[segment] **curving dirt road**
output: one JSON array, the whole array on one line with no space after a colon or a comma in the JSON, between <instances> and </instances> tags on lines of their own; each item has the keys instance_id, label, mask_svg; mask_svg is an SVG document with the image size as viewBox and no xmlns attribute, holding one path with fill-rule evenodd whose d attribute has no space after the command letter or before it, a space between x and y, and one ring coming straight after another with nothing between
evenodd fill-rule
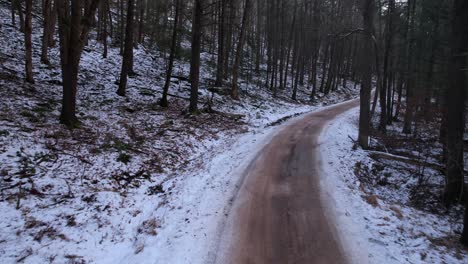
<instances>
[{"instance_id":1,"label":"curving dirt road","mask_svg":"<svg viewBox=\"0 0 468 264\"><path fill-rule=\"evenodd\" d=\"M320 190L320 154L318 148L318 142L321 131L329 121L333 120L336 116L358 105L359 100L354 100L310 114L303 118L290 124L277 134L250 165L246 172L243 184L238 193L229 217L221 246L221 252L217 259L217 263L248 264L324 263L328 264L349 263L337 235L333 219L327 218L325 202L321 201Z\"/></svg>"}]
</instances>

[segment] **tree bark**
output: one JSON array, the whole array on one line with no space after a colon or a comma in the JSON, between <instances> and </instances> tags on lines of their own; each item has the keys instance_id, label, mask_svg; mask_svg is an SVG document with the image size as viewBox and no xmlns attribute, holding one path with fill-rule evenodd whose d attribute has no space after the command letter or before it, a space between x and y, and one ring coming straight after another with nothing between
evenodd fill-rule
<instances>
[{"instance_id":1,"label":"tree bark","mask_svg":"<svg viewBox=\"0 0 468 264\"><path fill-rule=\"evenodd\" d=\"M415 104L414 92L415 86L415 78L413 58L414 55L410 53L414 50L414 38L413 40L414 32L415 16L416 0L409 0L408 3L407 18L408 22L407 35L406 39L408 43L407 44L407 49L406 53L407 57L407 69L406 92L406 108L404 118L404 122L403 133L407 134L411 134L412 128L413 118L414 112L413 114L414 109L413 108Z\"/></svg>"},{"instance_id":2,"label":"tree bark","mask_svg":"<svg viewBox=\"0 0 468 264\"><path fill-rule=\"evenodd\" d=\"M379 126L379 130L384 133L386 132L387 125L389 117L392 114L388 112L388 107L389 103L387 101L389 94L390 88L389 75L389 71L392 51L393 29L393 14L395 6L395 0L389 0L389 7L387 13L387 27L385 39L385 46L384 57L383 72L382 81L380 85L380 104L381 110Z\"/></svg>"},{"instance_id":3,"label":"tree bark","mask_svg":"<svg viewBox=\"0 0 468 264\"><path fill-rule=\"evenodd\" d=\"M447 113L447 170L446 185L444 193L444 202L448 205L459 202L462 196L463 192L464 175L463 170L464 165L463 158L463 140L464 130L465 90L467 86L466 68L468 39L468 31L466 26L468 22L468 4L466 1L456 0L454 6L452 26L451 53L451 62L449 65L449 79Z\"/></svg>"},{"instance_id":4,"label":"tree bark","mask_svg":"<svg viewBox=\"0 0 468 264\"><path fill-rule=\"evenodd\" d=\"M83 1L56 0L59 22L60 52L62 75L63 94L61 115L60 116L60 122L71 128L76 127L79 123L76 114L76 98L78 73L80 58L90 30L92 25L92 21L100 0L92 0L86 7L83 12Z\"/></svg>"},{"instance_id":5,"label":"tree bark","mask_svg":"<svg viewBox=\"0 0 468 264\"><path fill-rule=\"evenodd\" d=\"M41 56L41 62L45 64L49 64L48 54L49 42L50 26L51 6L51 0L43 0L43 35L42 39Z\"/></svg>"},{"instance_id":6,"label":"tree bark","mask_svg":"<svg viewBox=\"0 0 468 264\"><path fill-rule=\"evenodd\" d=\"M365 149L369 148L370 120L370 100L372 80L372 46L373 41L372 39L374 8L374 0L363 0L363 6L362 10L364 29L365 33L363 46L362 71L362 79L360 95L360 106L359 129L358 141L361 147Z\"/></svg>"},{"instance_id":7,"label":"tree bark","mask_svg":"<svg viewBox=\"0 0 468 264\"><path fill-rule=\"evenodd\" d=\"M126 92L128 75L132 72L133 49L134 33L134 28L133 30L134 24L134 12L135 0L128 0L127 17L125 39L125 43L124 54L122 62L122 66L121 70L119 86L117 93L120 96L126 96Z\"/></svg>"},{"instance_id":8,"label":"tree bark","mask_svg":"<svg viewBox=\"0 0 468 264\"><path fill-rule=\"evenodd\" d=\"M11 0L11 22L14 28L16 26L15 11L15 0Z\"/></svg>"},{"instance_id":9,"label":"tree bark","mask_svg":"<svg viewBox=\"0 0 468 264\"><path fill-rule=\"evenodd\" d=\"M215 86L220 87L222 84L223 78L224 72L223 74L224 66L224 59L225 61L224 54L225 54L224 49L226 48L224 44L225 34L225 26L226 6L227 0L220 0L220 5L221 5L220 9L220 14L218 19L219 23L218 28L218 46L217 67L216 78L215 82Z\"/></svg>"},{"instance_id":10,"label":"tree bark","mask_svg":"<svg viewBox=\"0 0 468 264\"><path fill-rule=\"evenodd\" d=\"M107 41L108 35L108 20L110 19L110 15L109 8L110 8L109 4L109 0L101 0L103 4L103 29L102 36L103 46L103 57L104 59L107 58L108 54L108 39Z\"/></svg>"},{"instance_id":11,"label":"tree bark","mask_svg":"<svg viewBox=\"0 0 468 264\"><path fill-rule=\"evenodd\" d=\"M196 113L198 110L198 93L199 85L200 63L200 58L202 30L203 0L195 0L193 8L192 38L192 42L191 44L192 48L191 53L191 62L190 79L191 85L190 102L189 109L190 113Z\"/></svg>"},{"instance_id":12,"label":"tree bark","mask_svg":"<svg viewBox=\"0 0 468 264\"><path fill-rule=\"evenodd\" d=\"M51 5L51 10L49 22L49 26L48 43L49 48L52 47L53 47L56 45L55 36L57 20L58 13L57 10L57 2L61 0L54 0L53 3L52 7Z\"/></svg>"},{"instance_id":13,"label":"tree bark","mask_svg":"<svg viewBox=\"0 0 468 264\"><path fill-rule=\"evenodd\" d=\"M20 32L25 32L25 20L22 8L21 1L22 0L12 0L15 1L15 5L18 12L19 17L20 21L19 20L20 26Z\"/></svg>"},{"instance_id":14,"label":"tree bark","mask_svg":"<svg viewBox=\"0 0 468 264\"><path fill-rule=\"evenodd\" d=\"M236 55L234 65L232 71L232 83L231 96L234 100L238 100L239 99L238 92L238 73L242 58L242 54L245 38L247 28L249 12L250 8L250 0L246 0L243 15L239 38L238 42Z\"/></svg>"},{"instance_id":15,"label":"tree bark","mask_svg":"<svg viewBox=\"0 0 468 264\"><path fill-rule=\"evenodd\" d=\"M24 35L25 37L25 54L26 56L25 63L26 81L30 83L34 83L32 64L32 7L32 0L26 0L26 10L25 31Z\"/></svg>"},{"instance_id":16,"label":"tree bark","mask_svg":"<svg viewBox=\"0 0 468 264\"><path fill-rule=\"evenodd\" d=\"M175 16L173 26L173 30L170 54L169 59L168 68L166 74L166 78L165 83L163 89L163 93L162 97L160 101L160 105L163 107L167 107L168 105L168 100L167 100L169 88L171 80L174 60L177 46L177 40L180 8L180 0L175 0Z\"/></svg>"}]
</instances>

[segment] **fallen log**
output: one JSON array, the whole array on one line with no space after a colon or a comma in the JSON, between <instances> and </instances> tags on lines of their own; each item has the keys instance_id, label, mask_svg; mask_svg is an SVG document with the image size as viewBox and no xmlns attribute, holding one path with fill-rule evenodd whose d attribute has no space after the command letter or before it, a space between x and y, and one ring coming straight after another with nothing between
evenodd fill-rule
<instances>
[{"instance_id":1,"label":"fallen log","mask_svg":"<svg viewBox=\"0 0 468 264\"><path fill-rule=\"evenodd\" d=\"M171 75L171 79L172 78L178 79L182 81L190 82L190 79L188 77L176 75Z\"/></svg>"},{"instance_id":2,"label":"fallen log","mask_svg":"<svg viewBox=\"0 0 468 264\"><path fill-rule=\"evenodd\" d=\"M428 162L417 159L392 154L383 152L375 151L368 151L370 157L375 160L380 160L382 159L391 160L408 164L430 168L437 170L444 174L446 173L446 166L441 164ZM465 181L467 181L468 170L464 169Z\"/></svg>"},{"instance_id":3,"label":"fallen log","mask_svg":"<svg viewBox=\"0 0 468 264\"><path fill-rule=\"evenodd\" d=\"M212 93L218 94L222 96L224 96L229 95L230 91L227 89L225 89L217 87L213 87L206 89Z\"/></svg>"},{"instance_id":4,"label":"fallen log","mask_svg":"<svg viewBox=\"0 0 468 264\"><path fill-rule=\"evenodd\" d=\"M391 160L413 165L427 167L444 172L445 170L445 166L440 164L428 162L403 156L400 156L388 153L375 151L369 151L369 157L370 157L375 160L383 160L381 159Z\"/></svg>"},{"instance_id":5,"label":"fallen log","mask_svg":"<svg viewBox=\"0 0 468 264\"><path fill-rule=\"evenodd\" d=\"M245 115L241 114L239 114L227 113L215 110L210 107L209 106L206 110L206 112L211 113L217 114L223 116L236 120L236 121L241 119L245 118Z\"/></svg>"}]
</instances>

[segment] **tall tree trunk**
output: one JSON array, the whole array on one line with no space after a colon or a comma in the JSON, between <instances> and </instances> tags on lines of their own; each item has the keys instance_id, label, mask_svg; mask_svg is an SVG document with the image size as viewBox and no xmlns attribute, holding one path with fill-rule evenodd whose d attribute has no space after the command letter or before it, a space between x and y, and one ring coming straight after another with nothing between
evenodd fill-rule
<instances>
[{"instance_id":1,"label":"tall tree trunk","mask_svg":"<svg viewBox=\"0 0 468 264\"><path fill-rule=\"evenodd\" d=\"M59 20L60 51L62 74L63 95L61 115L60 116L60 122L71 128L75 127L79 124L76 114L76 98L78 73L80 58L90 30L92 25L92 19L99 4L99 0L92 0L86 7L83 12L83 1L56 0Z\"/></svg>"},{"instance_id":2,"label":"tall tree trunk","mask_svg":"<svg viewBox=\"0 0 468 264\"><path fill-rule=\"evenodd\" d=\"M250 8L250 0L245 0L245 4L242 21L237 48L235 60L232 72L232 82L231 97L236 100L240 99L239 98L238 93L238 85L237 83L238 79L238 75L240 64L241 64L242 54L245 38L247 28L249 12Z\"/></svg>"},{"instance_id":3,"label":"tall tree trunk","mask_svg":"<svg viewBox=\"0 0 468 264\"><path fill-rule=\"evenodd\" d=\"M217 70L216 75L215 86L219 86L218 87L222 85L223 76L224 64L224 53L225 55L224 49L226 48L224 44L225 34L225 26L226 6L227 0L220 0L220 14L218 19L219 23L218 27L218 45L217 66Z\"/></svg>"},{"instance_id":4,"label":"tall tree trunk","mask_svg":"<svg viewBox=\"0 0 468 264\"><path fill-rule=\"evenodd\" d=\"M124 34L125 29L124 14L124 0L118 0L119 2L119 40L120 46L119 44L120 50L120 54L123 55L124 53L124 38L125 32Z\"/></svg>"},{"instance_id":5,"label":"tall tree trunk","mask_svg":"<svg viewBox=\"0 0 468 264\"><path fill-rule=\"evenodd\" d=\"M138 31L138 43L143 43L144 39L144 33L145 28L144 25L145 17L146 1L144 0L140 0L139 18Z\"/></svg>"},{"instance_id":6,"label":"tall tree trunk","mask_svg":"<svg viewBox=\"0 0 468 264\"><path fill-rule=\"evenodd\" d=\"M388 117L392 114L388 112L387 105L387 97L389 94L390 89L389 76L390 58L392 51L393 29L393 13L395 6L394 0L389 0L389 7L387 13L387 27L385 39L385 43L384 60L382 81L380 85L380 101L381 113L380 117L379 130L385 134L388 121Z\"/></svg>"},{"instance_id":7,"label":"tall tree trunk","mask_svg":"<svg viewBox=\"0 0 468 264\"><path fill-rule=\"evenodd\" d=\"M258 76L260 73L260 66L262 59L262 43L261 38L262 30L261 32L262 15L261 0L257 0L256 2L257 6L256 10L257 12L256 23L257 21L255 36L256 47L255 48L256 53L255 60L255 72Z\"/></svg>"},{"instance_id":8,"label":"tall tree trunk","mask_svg":"<svg viewBox=\"0 0 468 264\"><path fill-rule=\"evenodd\" d=\"M414 107L415 103L414 92L415 88L415 78L413 56L412 51L414 51L414 38L413 40L414 32L415 16L416 0L409 0L408 3L407 18L408 22L407 35L406 39L408 43L407 44L407 49L406 53L407 57L407 69L406 92L406 108L404 118L404 122L403 133L410 134L412 130L413 116Z\"/></svg>"},{"instance_id":9,"label":"tall tree trunk","mask_svg":"<svg viewBox=\"0 0 468 264\"><path fill-rule=\"evenodd\" d=\"M108 13L107 17L108 19L108 23L107 21L109 31L107 32L110 37L110 38L114 38L114 30L113 26L112 11L110 7L109 0L106 0L106 8Z\"/></svg>"},{"instance_id":10,"label":"tall tree trunk","mask_svg":"<svg viewBox=\"0 0 468 264\"><path fill-rule=\"evenodd\" d=\"M48 54L49 42L50 27L51 7L51 0L43 0L43 35L42 39L41 56L41 62L45 64L49 64Z\"/></svg>"},{"instance_id":11,"label":"tall tree trunk","mask_svg":"<svg viewBox=\"0 0 468 264\"><path fill-rule=\"evenodd\" d=\"M54 47L56 45L55 36L57 20L58 13L57 10L57 2L61 0L54 0L53 3L53 5L51 7L49 26L48 43L49 48L52 47Z\"/></svg>"},{"instance_id":12,"label":"tall tree trunk","mask_svg":"<svg viewBox=\"0 0 468 264\"><path fill-rule=\"evenodd\" d=\"M173 26L173 31L172 38L171 47L168 66L166 74L166 78L165 83L163 89L163 93L162 97L160 101L160 105L163 107L167 107L168 106L168 102L167 98L170 84L171 80L174 60L177 46L178 25L180 9L180 0L175 0L175 16Z\"/></svg>"},{"instance_id":13,"label":"tall tree trunk","mask_svg":"<svg viewBox=\"0 0 468 264\"><path fill-rule=\"evenodd\" d=\"M107 58L108 54L108 39L107 41L108 35L108 20L110 19L109 6L109 0L101 0L103 4L103 30L102 34L103 48L103 58Z\"/></svg>"},{"instance_id":14,"label":"tall tree trunk","mask_svg":"<svg viewBox=\"0 0 468 264\"><path fill-rule=\"evenodd\" d=\"M11 0L11 22L14 28L16 26L15 11L15 0Z\"/></svg>"},{"instance_id":15,"label":"tall tree trunk","mask_svg":"<svg viewBox=\"0 0 468 264\"><path fill-rule=\"evenodd\" d=\"M32 68L32 14L32 4L33 6L32 0L26 0L26 11L25 32L24 34L25 38L25 54L26 56L25 63L26 81L30 83L34 83Z\"/></svg>"},{"instance_id":16,"label":"tall tree trunk","mask_svg":"<svg viewBox=\"0 0 468 264\"><path fill-rule=\"evenodd\" d=\"M326 77L327 68L328 58L330 50L330 47L328 38L324 43L325 52L324 53L322 63L321 82L320 86L319 91L323 93L324 92L324 88Z\"/></svg>"},{"instance_id":17,"label":"tall tree trunk","mask_svg":"<svg viewBox=\"0 0 468 264\"><path fill-rule=\"evenodd\" d=\"M121 96L125 96L126 94L127 82L128 76L132 71L133 50L134 32L134 12L135 0L128 0L127 16L127 20L125 38L125 43L124 54L122 62L122 67L120 77L119 87L116 93Z\"/></svg>"},{"instance_id":18,"label":"tall tree trunk","mask_svg":"<svg viewBox=\"0 0 468 264\"><path fill-rule=\"evenodd\" d=\"M468 19L468 2L461 0L456 0L454 6L452 26L451 55L451 62L449 65L449 79L447 113L447 174L446 185L444 193L445 204L449 205L459 201L462 197L464 180L463 143L464 127L465 121L464 117L465 103L465 90L468 84L466 72L468 45L468 31L467 27ZM464 238L468 243L468 237L464 236Z\"/></svg>"},{"instance_id":19,"label":"tall tree trunk","mask_svg":"<svg viewBox=\"0 0 468 264\"><path fill-rule=\"evenodd\" d=\"M15 5L18 12L19 17L20 21L19 20L20 26L20 32L25 32L25 21L23 12L21 2L21 0L12 0L15 1Z\"/></svg>"},{"instance_id":20,"label":"tall tree trunk","mask_svg":"<svg viewBox=\"0 0 468 264\"><path fill-rule=\"evenodd\" d=\"M202 34L202 27L203 5L203 0L195 0L193 8L192 38L191 48L192 46L191 55L191 64L190 75L191 87L190 100L189 111L192 113L196 113L198 110L198 95L199 85L200 63L201 40Z\"/></svg>"},{"instance_id":21,"label":"tall tree trunk","mask_svg":"<svg viewBox=\"0 0 468 264\"><path fill-rule=\"evenodd\" d=\"M222 77L227 80L229 76L229 72L230 60L229 60L231 48L233 40L233 33L235 21L236 14L235 13L234 0L225 0L228 1L229 11L228 23L226 33L226 43L224 43L224 68L223 72L224 76Z\"/></svg>"},{"instance_id":22,"label":"tall tree trunk","mask_svg":"<svg viewBox=\"0 0 468 264\"><path fill-rule=\"evenodd\" d=\"M372 41L374 8L374 0L363 0L363 5L362 9L364 29L365 33L364 42L362 46L363 50L362 55L363 55L362 62L362 79L360 95L360 106L359 129L358 141L361 147L365 149L369 147L370 121L370 100L372 80L372 51L371 53L373 40Z\"/></svg>"}]
</instances>

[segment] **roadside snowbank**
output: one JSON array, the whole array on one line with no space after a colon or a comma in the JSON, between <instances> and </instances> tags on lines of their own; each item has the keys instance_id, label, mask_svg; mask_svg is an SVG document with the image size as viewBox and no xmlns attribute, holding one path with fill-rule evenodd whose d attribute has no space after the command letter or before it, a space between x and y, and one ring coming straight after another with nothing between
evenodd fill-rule
<instances>
[{"instance_id":1,"label":"roadside snowbank","mask_svg":"<svg viewBox=\"0 0 468 264\"><path fill-rule=\"evenodd\" d=\"M127 252L124 256L118 257L107 263L154 263L147 260L155 258L155 263L184 263L199 264L211 263L215 260L218 249L220 236L232 204L238 190L242 184L244 171L258 153L282 127L295 120L295 117L281 126L277 126L251 131L237 138L227 138L213 150L205 154L202 158L205 162L200 162L200 167L166 182L164 187L172 190L170 206L165 206L156 211L160 219L164 219L156 239L146 244L146 250L138 254L134 254L131 247L127 247ZM293 113L289 113L283 116L295 115Z\"/></svg>"},{"instance_id":2,"label":"roadside snowbank","mask_svg":"<svg viewBox=\"0 0 468 264\"><path fill-rule=\"evenodd\" d=\"M362 149L353 148L354 143L350 138L357 139L359 108L349 111L330 123L322 133L321 140L321 155L324 172L322 182L324 191L323 196L328 205L332 217L336 219L338 233L342 239L354 263L468 263L468 254L464 251L449 245L453 231L453 224L448 217L428 213L418 210L406 204L406 197L395 192L377 188L370 191L363 187L356 175L356 163L361 165L357 167L372 167L373 162ZM392 171L397 176L399 171Z\"/></svg>"}]
</instances>

